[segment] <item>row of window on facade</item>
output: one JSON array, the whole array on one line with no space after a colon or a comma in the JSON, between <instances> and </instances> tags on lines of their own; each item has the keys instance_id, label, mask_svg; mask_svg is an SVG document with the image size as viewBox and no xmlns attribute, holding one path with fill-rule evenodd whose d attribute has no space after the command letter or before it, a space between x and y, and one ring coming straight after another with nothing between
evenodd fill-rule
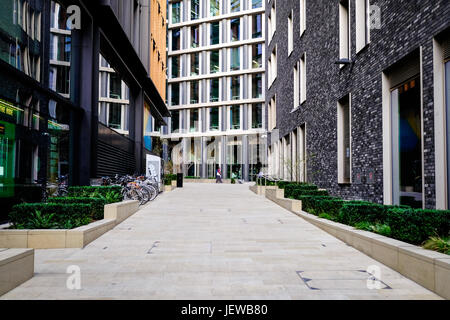
<instances>
[{"instance_id":1,"label":"row of window on facade","mask_svg":"<svg viewBox=\"0 0 450 320\"><path fill-rule=\"evenodd\" d=\"M263 0L188 0L184 1L180 0L181 1L172 1L169 5L169 12L168 17L170 22L173 24L210 17L215 17L227 13L234 13L246 10L258 9L263 7ZM184 5L189 8L187 16L185 20L183 18ZM202 16L202 12L206 12L206 16ZM204 6L210 10L203 10Z\"/></svg>"},{"instance_id":2,"label":"row of window on facade","mask_svg":"<svg viewBox=\"0 0 450 320\"><path fill-rule=\"evenodd\" d=\"M223 78L217 78L201 81L194 81L170 84L169 88L170 104L172 106L187 105L191 104L192 105L211 102L232 101L246 99L262 99L264 90L264 74L260 73L252 74L247 77L243 76L235 76ZM222 83L226 83L228 89L223 94L220 88L222 87ZM247 79L248 84L247 88L248 92L244 92L244 79ZM184 97L181 94L186 93ZM182 98L186 99L184 103Z\"/></svg>"},{"instance_id":3,"label":"row of window on facade","mask_svg":"<svg viewBox=\"0 0 450 320\"><path fill-rule=\"evenodd\" d=\"M227 49L210 50L205 52L199 52L182 55L174 55L169 58L169 78L196 77L194 76L213 74L223 72L229 72L243 70L259 69L265 67L263 66L264 54L264 43L259 43L247 46L235 47ZM227 62L225 66L223 62L225 54ZM245 61L245 57L248 57L248 61ZM251 50L251 54L246 53Z\"/></svg>"},{"instance_id":4,"label":"row of window on facade","mask_svg":"<svg viewBox=\"0 0 450 320\"><path fill-rule=\"evenodd\" d=\"M171 117L168 122L168 126L164 129L156 125L155 119L149 119L145 125L147 133L178 134L182 134L208 132L221 131L225 132L231 130L245 130L260 129L264 128L264 111L262 102L249 105L237 105L221 107L201 108L194 108L179 110L171 110ZM244 119L247 119L247 123L244 126ZM225 109L225 115L223 112Z\"/></svg>"},{"instance_id":5,"label":"row of window on facade","mask_svg":"<svg viewBox=\"0 0 450 320\"><path fill-rule=\"evenodd\" d=\"M192 49L202 47L211 46L240 41L254 39L259 39L263 38L264 32L264 26L263 15L259 14L260 15L245 16L240 18L236 18L228 20L211 22L211 23L180 28L174 28L169 31L169 36L171 40L169 44L169 51L176 51L184 49ZM242 26L247 18L250 25L248 34L245 34L244 29ZM209 37L203 40L201 36L203 34L209 34ZM223 40L225 32L227 35L224 37L228 40ZM186 42L185 46L181 45Z\"/></svg>"},{"instance_id":6,"label":"row of window on facade","mask_svg":"<svg viewBox=\"0 0 450 320\"><path fill-rule=\"evenodd\" d=\"M355 8L355 24L356 46L356 52L360 51L370 42L371 16L370 0L354 0ZM351 36L353 34L351 28L351 0L340 0L338 4L339 6L339 23L340 59L350 59L351 55L351 45L352 41ZM287 21L288 29L288 54L290 55L294 49L294 26L299 24L300 38L306 30L307 14L307 0L299 0L299 9L297 14L292 10L289 14ZM268 27L269 43L271 42L276 31L277 19L277 13L276 9L277 1L274 0L268 18Z\"/></svg>"}]
</instances>

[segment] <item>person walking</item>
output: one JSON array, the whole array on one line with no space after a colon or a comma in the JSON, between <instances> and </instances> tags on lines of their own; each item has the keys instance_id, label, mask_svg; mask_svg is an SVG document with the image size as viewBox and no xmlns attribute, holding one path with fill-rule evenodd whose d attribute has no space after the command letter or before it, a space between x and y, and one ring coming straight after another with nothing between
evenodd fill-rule
<instances>
[{"instance_id":1,"label":"person walking","mask_svg":"<svg viewBox=\"0 0 450 320\"><path fill-rule=\"evenodd\" d=\"M216 184L219 183L223 183L222 181L221 170L219 166L216 172Z\"/></svg>"}]
</instances>

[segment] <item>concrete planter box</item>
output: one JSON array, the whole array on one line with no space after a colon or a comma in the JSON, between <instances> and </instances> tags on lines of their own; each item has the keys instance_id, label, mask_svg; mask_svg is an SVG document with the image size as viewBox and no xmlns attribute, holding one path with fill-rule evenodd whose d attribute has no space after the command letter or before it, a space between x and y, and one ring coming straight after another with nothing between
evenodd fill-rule
<instances>
[{"instance_id":1,"label":"concrete planter box","mask_svg":"<svg viewBox=\"0 0 450 320\"><path fill-rule=\"evenodd\" d=\"M450 299L450 256L437 252L429 250L400 241L373 233L365 231L358 230L352 227L314 216L305 212L291 209L288 203L280 201L280 197L284 195L284 191L273 187L270 189L266 188L266 197L276 203L323 230L344 242L403 275L446 299ZM287 201L293 201L295 200L283 199Z\"/></svg>"},{"instance_id":2,"label":"concrete planter box","mask_svg":"<svg viewBox=\"0 0 450 320\"><path fill-rule=\"evenodd\" d=\"M295 213L300 213L302 210L302 204L300 200L286 199L284 197L284 190L277 187L265 187L265 197L272 201L276 203L280 206L286 209Z\"/></svg>"},{"instance_id":3,"label":"concrete planter box","mask_svg":"<svg viewBox=\"0 0 450 320\"><path fill-rule=\"evenodd\" d=\"M34 273L34 249L0 249L0 296L4 294L30 279Z\"/></svg>"},{"instance_id":4,"label":"concrete planter box","mask_svg":"<svg viewBox=\"0 0 450 320\"><path fill-rule=\"evenodd\" d=\"M255 184L255 185L250 187L250 190L256 194L259 195L265 195L266 189L267 188L272 189L277 187L271 186L268 187L264 186L259 186Z\"/></svg>"},{"instance_id":5,"label":"concrete planter box","mask_svg":"<svg viewBox=\"0 0 450 320\"><path fill-rule=\"evenodd\" d=\"M125 201L123 202L107 205L104 210L104 219L75 229L67 230L63 229L59 230L0 230L0 247L11 248L57 249L60 248L82 248L102 235L115 227L133 214L138 211L139 207L138 201Z\"/></svg>"},{"instance_id":6,"label":"concrete planter box","mask_svg":"<svg viewBox=\"0 0 450 320\"><path fill-rule=\"evenodd\" d=\"M177 186L177 181L176 180L172 180L171 182L171 186L174 188L178 187Z\"/></svg>"},{"instance_id":7,"label":"concrete planter box","mask_svg":"<svg viewBox=\"0 0 450 320\"><path fill-rule=\"evenodd\" d=\"M164 192L169 192L173 191L176 187L177 186L173 187L172 185L165 185L164 188Z\"/></svg>"}]
</instances>

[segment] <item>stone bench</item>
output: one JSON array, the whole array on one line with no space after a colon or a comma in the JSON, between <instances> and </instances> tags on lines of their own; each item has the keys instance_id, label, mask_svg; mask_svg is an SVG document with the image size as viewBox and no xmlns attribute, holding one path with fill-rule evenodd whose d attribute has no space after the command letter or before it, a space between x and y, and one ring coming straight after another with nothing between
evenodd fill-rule
<instances>
[{"instance_id":1,"label":"stone bench","mask_svg":"<svg viewBox=\"0 0 450 320\"><path fill-rule=\"evenodd\" d=\"M33 277L34 271L34 249L0 249L0 296L4 294L30 279Z\"/></svg>"}]
</instances>

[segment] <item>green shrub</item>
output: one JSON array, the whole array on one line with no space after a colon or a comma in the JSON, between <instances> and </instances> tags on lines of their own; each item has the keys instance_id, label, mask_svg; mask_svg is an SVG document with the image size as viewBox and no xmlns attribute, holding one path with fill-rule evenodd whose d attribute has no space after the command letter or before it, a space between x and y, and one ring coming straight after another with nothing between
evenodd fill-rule
<instances>
[{"instance_id":1,"label":"green shrub","mask_svg":"<svg viewBox=\"0 0 450 320\"><path fill-rule=\"evenodd\" d=\"M375 225L369 222L365 221L362 221L355 224L355 228L361 230L373 232L387 237L391 236L392 231L391 230L390 226L386 224L382 224L378 223L376 224Z\"/></svg>"},{"instance_id":2,"label":"green shrub","mask_svg":"<svg viewBox=\"0 0 450 320\"><path fill-rule=\"evenodd\" d=\"M277 184L277 182L273 181L271 181L263 179L257 179L257 184L261 186L276 186Z\"/></svg>"},{"instance_id":3,"label":"green shrub","mask_svg":"<svg viewBox=\"0 0 450 320\"><path fill-rule=\"evenodd\" d=\"M75 204L55 203L22 203L24 204L15 205L9 215L10 221L14 228L27 228L27 226L40 224L45 220L53 225L63 229L70 223L72 228L89 223L91 220L91 206L87 204L83 204L79 203ZM39 211L39 217L35 216L37 211ZM37 219L41 221L37 223L33 219Z\"/></svg>"},{"instance_id":4,"label":"green shrub","mask_svg":"<svg viewBox=\"0 0 450 320\"><path fill-rule=\"evenodd\" d=\"M305 196L309 195L314 196L327 196L329 192L322 190L319 191L317 186L313 185L305 184L288 184L284 186L285 193L285 197L288 198L298 199L301 196Z\"/></svg>"},{"instance_id":5,"label":"green shrub","mask_svg":"<svg viewBox=\"0 0 450 320\"><path fill-rule=\"evenodd\" d=\"M288 196L284 195L288 198L299 199L304 196L313 196L317 197L322 196L329 196L329 195L328 191L324 190L310 190L294 189L291 194Z\"/></svg>"},{"instance_id":6,"label":"green shrub","mask_svg":"<svg viewBox=\"0 0 450 320\"><path fill-rule=\"evenodd\" d=\"M328 196L301 196L296 200L301 200L302 202L302 209L307 212L311 213L311 209L316 211L317 206L318 207L317 203L321 201L330 200L336 199L335 198Z\"/></svg>"},{"instance_id":7,"label":"green shrub","mask_svg":"<svg viewBox=\"0 0 450 320\"><path fill-rule=\"evenodd\" d=\"M185 179L195 179L196 180L201 179L201 177L193 176L186 176Z\"/></svg>"},{"instance_id":8,"label":"green shrub","mask_svg":"<svg viewBox=\"0 0 450 320\"><path fill-rule=\"evenodd\" d=\"M314 202L315 210L320 213L325 213L330 215L336 218L336 221L339 214L340 209L341 209L345 202L344 200L338 198L328 197L315 197Z\"/></svg>"},{"instance_id":9,"label":"green shrub","mask_svg":"<svg viewBox=\"0 0 450 320\"><path fill-rule=\"evenodd\" d=\"M74 186L68 188L68 196L71 197L95 197L99 195L106 196L107 194L112 192L120 194L122 189L121 186Z\"/></svg>"},{"instance_id":10,"label":"green shrub","mask_svg":"<svg viewBox=\"0 0 450 320\"><path fill-rule=\"evenodd\" d=\"M435 236L448 237L450 230L450 211L413 209L395 208L387 210L387 216L386 223L391 227L392 233L392 237L396 239L414 244L420 244L426 240L431 236Z\"/></svg>"},{"instance_id":11,"label":"green shrub","mask_svg":"<svg viewBox=\"0 0 450 320\"><path fill-rule=\"evenodd\" d=\"M54 203L73 204L82 203L90 205L91 209L91 217L95 220L100 220L104 218L104 206L109 203L103 198L96 198L76 197L63 197L59 198L49 198L48 203Z\"/></svg>"},{"instance_id":12,"label":"green shrub","mask_svg":"<svg viewBox=\"0 0 450 320\"><path fill-rule=\"evenodd\" d=\"M366 221L362 221L357 223L353 226L357 229L360 230L368 231L372 231L372 224Z\"/></svg>"},{"instance_id":13,"label":"green shrub","mask_svg":"<svg viewBox=\"0 0 450 320\"><path fill-rule=\"evenodd\" d=\"M319 218L328 219L326 220L336 221L336 217L333 216L329 214L325 213L320 213L319 216Z\"/></svg>"},{"instance_id":14,"label":"green shrub","mask_svg":"<svg viewBox=\"0 0 450 320\"><path fill-rule=\"evenodd\" d=\"M387 208L382 205L368 202L360 201L353 201L344 203L338 214L338 221L348 225L355 226L357 223L365 221L374 224L380 222L384 222L386 219L386 214Z\"/></svg>"},{"instance_id":15,"label":"green shrub","mask_svg":"<svg viewBox=\"0 0 450 320\"><path fill-rule=\"evenodd\" d=\"M423 247L426 249L437 251L445 254L450 255L450 238L431 237L424 243Z\"/></svg>"},{"instance_id":16,"label":"green shrub","mask_svg":"<svg viewBox=\"0 0 450 320\"><path fill-rule=\"evenodd\" d=\"M308 186L308 184L304 183L288 181L279 181L275 184L281 189L285 189L285 187L289 185L295 188L296 187Z\"/></svg>"}]
</instances>

